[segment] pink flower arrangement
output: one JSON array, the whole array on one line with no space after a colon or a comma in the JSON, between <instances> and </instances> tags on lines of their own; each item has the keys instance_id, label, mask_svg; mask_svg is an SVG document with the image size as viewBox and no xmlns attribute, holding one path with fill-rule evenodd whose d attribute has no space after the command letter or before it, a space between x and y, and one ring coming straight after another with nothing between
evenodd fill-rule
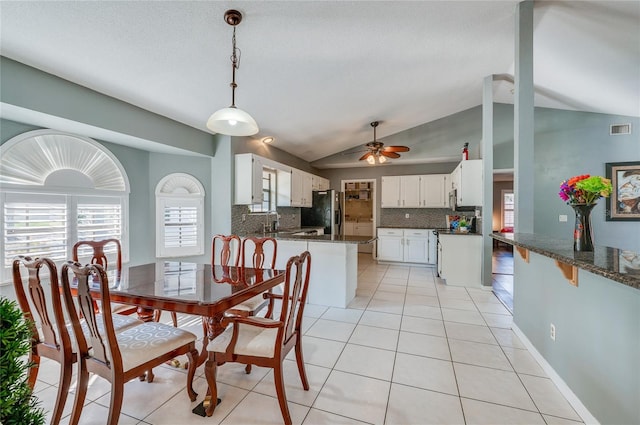
<instances>
[{"instance_id":1,"label":"pink flower arrangement","mask_svg":"<svg viewBox=\"0 0 640 425\"><path fill-rule=\"evenodd\" d=\"M587 174L575 176L562 182L560 188L559 197L569 204L590 204L595 203L600 197L608 197L612 191L612 185L610 180L600 176L591 176Z\"/></svg>"}]
</instances>

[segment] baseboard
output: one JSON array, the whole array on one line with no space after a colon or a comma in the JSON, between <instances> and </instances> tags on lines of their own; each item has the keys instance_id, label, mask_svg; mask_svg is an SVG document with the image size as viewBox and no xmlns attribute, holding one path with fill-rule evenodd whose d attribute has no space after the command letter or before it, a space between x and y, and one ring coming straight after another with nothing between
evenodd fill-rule
<instances>
[{"instance_id":1,"label":"baseboard","mask_svg":"<svg viewBox=\"0 0 640 425\"><path fill-rule=\"evenodd\" d=\"M512 329L535 359L540 365L547 375L557 387L561 393L567 400L586 425L601 425L598 421L588 410L580 400L546 360L537 350L520 329L513 323Z\"/></svg>"}]
</instances>

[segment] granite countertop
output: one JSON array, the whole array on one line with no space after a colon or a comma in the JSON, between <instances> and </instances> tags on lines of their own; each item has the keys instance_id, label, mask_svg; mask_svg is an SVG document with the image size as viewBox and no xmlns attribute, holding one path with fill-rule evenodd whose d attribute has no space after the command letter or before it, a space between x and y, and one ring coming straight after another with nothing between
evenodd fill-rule
<instances>
[{"instance_id":1,"label":"granite countertop","mask_svg":"<svg viewBox=\"0 0 640 425\"><path fill-rule=\"evenodd\" d=\"M406 225L403 226L399 225L395 226L391 225L384 225L382 226L377 226L378 229L382 229L386 228L389 229L412 229L431 230L435 230L435 228L431 227L410 226Z\"/></svg>"},{"instance_id":2,"label":"granite countertop","mask_svg":"<svg viewBox=\"0 0 640 425\"><path fill-rule=\"evenodd\" d=\"M438 235L443 235L464 236L482 236L482 233L480 232L473 233L469 232L464 232L456 231L448 229L444 228L446 229L435 229L438 233Z\"/></svg>"},{"instance_id":3,"label":"granite countertop","mask_svg":"<svg viewBox=\"0 0 640 425\"><path fill-rule=\"evenodd\" d=\"M271 237L277 240L294 240L298 241L303 240L315 242L343 243L354 244L366 244L371 243L377 239L375 236L363 236L341 235L295 235L288 231L283 232L263 233L257 233L242 235L239 236L267 237Z\"/></svg>"},{"instance_id":4,"label":"granite countertop","mask_svg":"<svg viewBox=\"0 0 640 425\"><path fill-rule=\"evenodd\" d=\"M555 238L550 236L521 233L492 233L491 238L519 247L525 248L531 251L577 267L640 290L640 253L604 246L595 246L593 252L577 252L573 250L573 240Z\"/></svg>"}]
</instances>

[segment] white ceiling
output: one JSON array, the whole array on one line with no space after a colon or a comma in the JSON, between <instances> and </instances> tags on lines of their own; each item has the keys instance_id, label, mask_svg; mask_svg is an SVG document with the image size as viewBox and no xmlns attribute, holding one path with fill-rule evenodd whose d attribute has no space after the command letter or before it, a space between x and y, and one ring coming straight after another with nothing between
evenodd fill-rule
<instances>
[{"instance_id":1,"label":"white ceiling","mask_svg":"<svg viewBox=\"0 0 640 425\"><path fill-rule=\"evenodd\" d=\"M371 141L370 121L379 120L378 139L481 104L482 79L490 74L513 74L516 1L330 1L165 1L161 2L129 1L1 1L0 6L0 54L207 132L205 122L211 113L231 103L231 28L223 20L224 11L234 7L245 15L237 30L237 43L242 52L235 103L255 118L261 129L255 137L275 136L275 146L310 162ZM548 1L535 3L535 70L536 105L635 116L640 116L640 1ZM511 87L503 82L496 85L496 97L503 102L511 102Z\"/></svg>"}]
</instances>

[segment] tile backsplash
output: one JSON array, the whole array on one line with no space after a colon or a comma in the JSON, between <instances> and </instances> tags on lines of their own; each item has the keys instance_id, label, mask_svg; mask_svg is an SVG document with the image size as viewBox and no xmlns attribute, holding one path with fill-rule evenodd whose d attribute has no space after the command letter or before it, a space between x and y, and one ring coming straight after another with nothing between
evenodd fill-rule
<instances>
[{"instance_id":1,"label":"tile backsplash","mask_svg":"<svg viewBox=\"0 0 640 425\"><path fill-rule=\"evenodd\" d=\"M463 212L454 212L447 208L380 208L379 227L385 227L424 228L447 228L446 217L452 214L469 217L475 216L473 211ZM479 220L476 226L480 227L481 224ZM409 214L409 218L406 218L406 214Z\"/></svg>"},{"instance_id":2,"label":"tile backsplash","mask_svg":"<svg viewBox=\"0 0 640 425\"><path fill-rule=\"evenodd\" d=\"M271 223L276 220L276 213L269 213L267 218L265 213L249 213L246 205L234 205L232 208L232 234L262 233L264 223ZM277 212L280 216L279 222L280 228L299 228L301 219L300 208L288 207L278 207Z\"/></svg>"}]
</instances>

